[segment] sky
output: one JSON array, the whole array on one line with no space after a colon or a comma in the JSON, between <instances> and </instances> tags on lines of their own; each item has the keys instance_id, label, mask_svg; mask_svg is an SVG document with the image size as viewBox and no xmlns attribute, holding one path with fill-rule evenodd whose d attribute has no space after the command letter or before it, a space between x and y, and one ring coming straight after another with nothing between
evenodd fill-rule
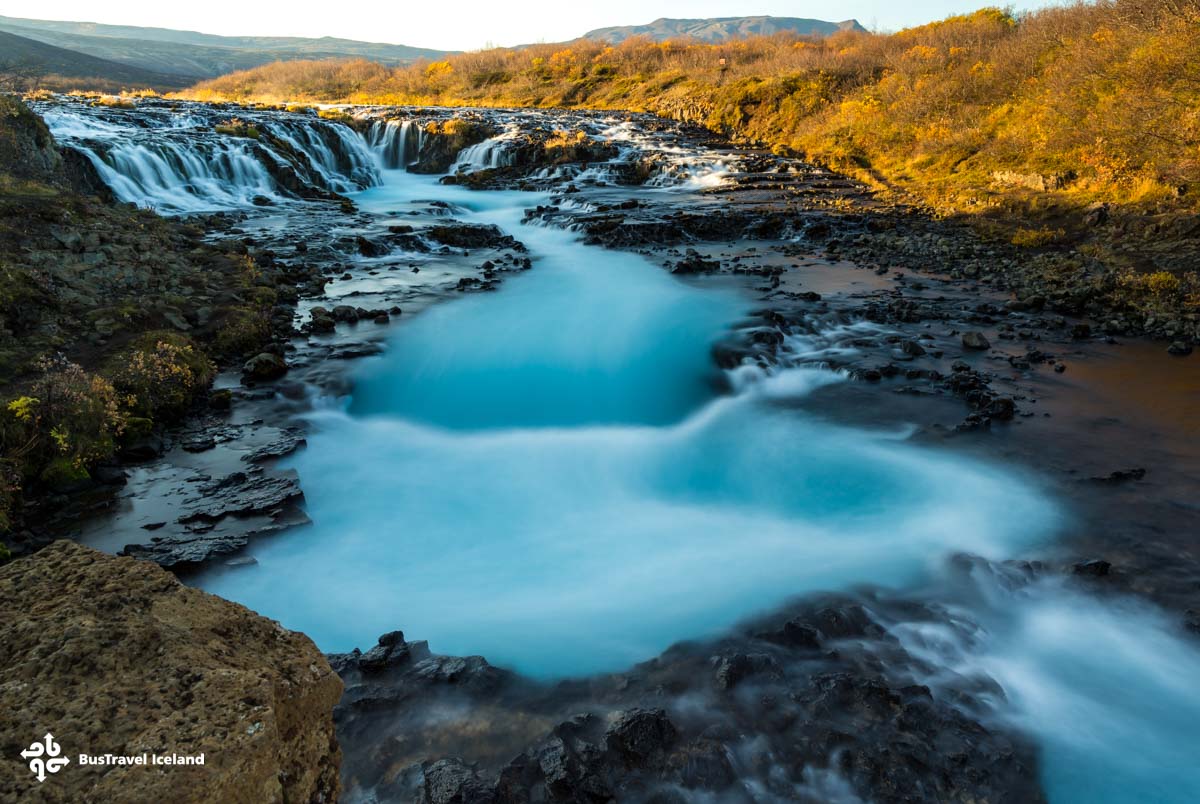
<instances>
[{"instance_id":1,"label":"sky","mask_svg":"<svg viewBox=\"0 0 1200 804\"><path fill-rule=\"evenodd\" d=\"M476 0L360 0L346 3L264 2L253 0L208 0L201 2L126 0L57 0L41 3L0 1L1 16L171 28L227 35L328 36L450 50L571 40L594 28L647 23L659 17L788 16L840 21L853 18L874 30L896 30L989 5L1005 5L1002 0L842 0L833 3L815 0L518 0L483 2ZM1021 0L1013 4L1018 10L1048 4L1043 0Z\"/></svg>"}]
</instances>

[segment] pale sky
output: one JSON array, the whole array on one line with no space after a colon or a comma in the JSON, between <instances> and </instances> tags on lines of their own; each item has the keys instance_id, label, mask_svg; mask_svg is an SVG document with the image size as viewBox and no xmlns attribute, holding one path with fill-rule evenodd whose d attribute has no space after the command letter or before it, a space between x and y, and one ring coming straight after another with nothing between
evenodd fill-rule
<instances>
[{"instance_id":1,"label":"pale sky","mask_svg":"<svg viewBox=\"0 0 1200 804\"><path fill-rule=\"evenodd\" d=\"M835 3L816 0L527 0L484 2L471 0L362 0L358 2L259 2L255 0L207 0L200 2L125 0L54 0L42 3L0 1L1 16L171 28L226 35L328 36L450 50L474 50L489 44L503 46L572 39L594 28L647 23L659 17L705 17L762 15L804 17L836 21L854 18L870 29L894 30L991 5L1003 5L999 0L844 0ZM1044 0L1022 0L1013 4L1019 9L1049 4Z\"/></svg>"}]
</instances>

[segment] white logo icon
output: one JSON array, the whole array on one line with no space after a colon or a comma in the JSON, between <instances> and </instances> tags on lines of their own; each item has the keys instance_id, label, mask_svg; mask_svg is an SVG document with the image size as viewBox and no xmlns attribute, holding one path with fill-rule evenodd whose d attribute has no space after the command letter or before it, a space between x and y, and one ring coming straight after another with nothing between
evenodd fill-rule
<instances>
[{"instance_id":1,"label":"white logo icon","mask_svg":"<svg viewBox=\"0 0 1200 804\"><path fill-rule=\"evenodd\" d=\"M39 783L44 781L47 773L54 774L69 764L69 758L60 756L62 748L48 732L41 742L33 742L29 748L21 752L21 756L29 761L30 770L36 775Z\"/></svg>"}]
</instances>

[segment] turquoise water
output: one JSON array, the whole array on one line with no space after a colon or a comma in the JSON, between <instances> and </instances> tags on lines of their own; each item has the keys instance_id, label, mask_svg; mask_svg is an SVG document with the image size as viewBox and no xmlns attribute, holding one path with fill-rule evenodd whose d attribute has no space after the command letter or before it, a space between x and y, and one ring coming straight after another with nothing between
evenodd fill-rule
<instances>
[{"instance_id":1,"label":"turquoise water","mask_svg":"<svg viewBox=\"0 0 1200 804\"><path fill-rule=\"evenodd\" d=\"M728 289L687 285L640 256L585 246L569 231L520 225L522 210L543 200L529 193L474 193L406 174L388 174L385 184L355 197L362 209L383 214L415 199L436 197L462 206L461 219L499 225L529 246L535 270L508 279L500 290L443 303L397 326L386 355L361 366L352 399L318 414L308 448L295 457L315 526L255 548L258 566L207 581L205 586L308 633L327 651L371 646L380 633L399 627L442 653L484 655L493 662L543 679L616 669L654 656L677 640L710 635L803 592L869 583L908 584L955 549L1001 558L1048 536L1057 520L1054 506L1021 478L954 456L915 448L902 435L834 427L787 404L843 377L819 368L791 367L773 375L739 373L736 394L711 362L710 349L750 308L750 300Z\"/></svg>"},{"instance_id":2,"label":"turquoise water","mask_svg":"<svg viewBox=\"0 0 1200 804\"><path fill-rule=\"evenodd\" d=\"M929 680L934 689L961 676L983 676L999 682L1005 696L994 701L996 718L1035 737L1040 747L1042 780L1051 802L1188 804L1200 800L1200 685L1200 649L1160 612L1132 600L1100 600L1051 579L1013 589L981 579L982 596L962 611L959 624L973 624L962 630L926 625L893 629L911 650L942 669Z\"/></svg>"}]
</instances>

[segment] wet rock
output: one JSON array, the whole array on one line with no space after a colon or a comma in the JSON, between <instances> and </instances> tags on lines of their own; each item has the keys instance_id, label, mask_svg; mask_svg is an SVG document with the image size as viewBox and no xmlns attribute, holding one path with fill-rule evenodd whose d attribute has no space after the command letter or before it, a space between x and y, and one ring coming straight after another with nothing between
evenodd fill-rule
<instances>
[{"instance_id":1,"label":"wet rock","mask_svg":"<svg viewBox=\"0 0 1200 804\"><path fill-rule=\"evenodd\" d=\"M282 357L268 352L263 352L246 361L243 367L243 378L255 381L269 381L278 379L284 376L288 370L287 364Z\"/></svg>"},{"instance_id":2,"label":"wet rock","mask_svg":"<svg viewBox=\"0 0 1200 804\"><path fill-rule=\"evenodd\" d=\"M1191 344L1181 341L1173 341L1168 347L1166 351L1171 355L1176 356L1188 356L1193 352L1193 348Z\"/></svg>"},{"instance_id":3,"label":"wet rock","mask_svg":"<svg viewBox=\"0 0 1200 804\"><path fill-rule=\"evenodd\" d=\"M777 677L782 673L776 660L767 654L759 653L747 654L737 653L729 656L716 657L714 667L714 677L717 688L724 690L731 689L748 677L761 674L771 675Z\"/></svg>"},{"instance_id":4,"label":"wet rock","mask_svg":"<svg viewBox=\"0 0 1200 804\"><path fill-rule=\"evenodd\" d=\"M1146 474L1146 469L1138 467L1125 470L1120 470L1114 471L1105 476L1094 476L1089 479L1093 482L1108 484L1114 484L1143 479Z\"/></svg>"},{"instance_id":5,"label":"wet rock","mask_svg":"<svg viewBox=\"0 0 1200 804\"><path fill-rule=\"evenodd\" d=\"M255 474L239 471L214 482L202 485L199 490L201 496L187 499L184 503L185 511L177 521L183 524L205 520L212 521L228 516L246 516L271 512L301 501L303 497L296 474L292 469L274 474Z\"/></svg>"},{"instance_id":6,"label":"wet rock","mask_svg":"<svg viewBox=\"0 0 1200 804\"><path fill-rule=\"evenodd\" d=\"M473 770L457 759L445 759L423 765L423 803L428 804L489 804L496 799L489 785L477 778Z\"/></svg>"},{"instance_id":7,"label":"wet rock","mask_svg":"<svg viewBox=\"0 0 1200 804\"><path fill-rule=\"evenodd\" d=\"M1073 566L1073 574L1078 575L1096 577L1103 577L1108 576L1111 568L1110 562L1099 559L1094 559L1078 563Z\"/></svg>"},{"instance_id":8,"label":"wet rock","mask_svg":"<svg viewBox=\"0 0 1200 804\"><path fill-rule=\"evenodd\" d=\"M1004 421L1011 420L1014 416L1016 409L1015 401L1007 397L997 397L990 402L987 408L987 413L991 418Z\"/></svg>"},{"instance_id":9,"label":"wet rock","mask_svg":"<svg viewBox=\"0 0 1200 804\"><path fill-rule=\"evenodd\" d=\"M213 436L206 434L199 434L183 442L182 449L188 452L197 453L206 451L215 448L216 442Z\"/></svg>"},{"instance_id":10,"label":"wet rock","mask_svg":"<svg viewBox=\"0 0 1200 804\"><path fill-rule=\"evenodd\" d=\"M338 305L333 308L331 312L331 316L336 322L356 323L359 319L359 314L357 308L349 305Z\"/></svg>"},{"instance_id":11,"label":"wet rock","mask_svg":"<svg viewBox=\"0 0 1200 804\"><path fill-rule=\"evenodd\" d=\"M503 233L498 226L482 224L444 224L427 227L424 231L425 236L435 242L448 246L471 249L480 248L502 248L514 246L515 241L512 237Z\"/></svg>"},{"instance_id":12,"label":"wet rock","mask_svg":"<svg viewBox=\"0 0 1200 804\"><path fill-rule=\"evenodd\" d=\"M306 440L298 429L290 429L282 432L280 437L268 444L243 455L242 460L252 463L260 463L277 459L292 453L300 447L306 445Z\"/></svg>"},{"instance_id":13,"label":"wet rock","mask_svg":"<svg viewBox=\"0 0 1200 804\"><path fill-rule=\"evenodd\" d=\"M629 765L635 767L642 766L665 754L674 744L678 737L677 729L662 709L632 709L619 714L606 732L605 743L608 748L616 753Z\"/></svg>"},{"instance_id":14,"label":"wet rock","mask_svg":"<svg viewBox=\"0 0 1200 804\"><path fill-rule=\"evenodd\" d=\"M720 270L720 263L716 261L706 260L697 252L693 249L688 249L683 260L678 261L670 272L674 274L691 275L716 272Z\"/></svg>"},{"instance_id":15,"label":"wet rock","mask_svg":"<svg viewBox=\"0 0 1200 804\"><path fill-rule=\"evenodd\" d=\"M227 389L218 389L211 392L209 396L208 403L210 408L217 411L227 411L231 409L232 405L232 390Z\"/></svg>"},{"instance_id":16,"label":"wet rock","mask_svg":"<svg viewBox=\"0 0 1200 804\"><path fill-rule=\"evenodd\" d=\"M980 332L974 330L963 333L961 340L964 347L973 350L986 350L990 348L990 341Z\"/></svg>"}]
</instances>

